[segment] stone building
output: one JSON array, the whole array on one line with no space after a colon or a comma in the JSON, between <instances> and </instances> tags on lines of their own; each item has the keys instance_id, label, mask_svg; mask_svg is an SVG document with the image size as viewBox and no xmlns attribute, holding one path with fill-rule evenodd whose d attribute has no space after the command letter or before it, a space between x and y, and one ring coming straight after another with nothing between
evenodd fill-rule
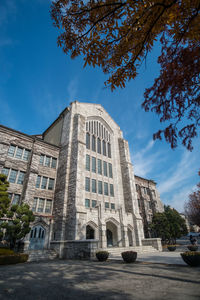
<instances>
[{"instance_id":1,"label":"stone building","mask_svg":"<svg viewBox=\"0 0 200 300\"><path fill-rule=\"evenodd\" d=\"M141 251L145 247L152 246L158 250L161 250L160 239L145 239L143 227L144 220L140 213L140 203L138 206L138 197L135 184L149 188L157 194L155 183L138 177L134 177L132 164L130 158L128 142L123 139L123 135L119 127L101 105L96 104L82 103L75 101L66 108L42 135L31 136L0 125L0 172L6 174L10 183L9 192L12 203L24 202L29 204L36 217L30 233L25 240L25 249L54 249L58 252L60 257L76 257L81 255L90 256L98 248L124 247L138 247ZM151 202L153 206L152 210L162 207L159 197L152 195Z\"/></svg>"}]
</instances>

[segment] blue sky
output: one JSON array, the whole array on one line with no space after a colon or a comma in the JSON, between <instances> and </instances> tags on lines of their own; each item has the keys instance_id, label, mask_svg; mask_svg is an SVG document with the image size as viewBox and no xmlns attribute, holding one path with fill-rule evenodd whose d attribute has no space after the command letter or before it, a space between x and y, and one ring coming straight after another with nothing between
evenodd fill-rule
<instances>
[{"instance_id":1,"label":"blue sky","mask_svg":"<svg viewBox=\"0 0 200 300\"><path fill-rule=\"evenodd\" d=\"M81 57L74 60L64 54L56 42L58 33L57 29L53 27L49 12L50 0L0 0L0 104L1 110L0 123L4 125L29 134L38 134L44 131L70 102L75 101L97 103L101 104L118 124L123 132L124 138L128 140L135 173L140 176L151 179L157 182L162 201L183 212L183 205L189 194L194 190L199 178L197 174L200 167L199 152L199 140L195 139L193 152L188 152L181 144L176 150L171 150L170 146L164 141L152 141L152 135L158 128L162 128L156 115L144 112L141 107L145 87L150 87L159 71L159 66L156 62L160 47L156 47L147 60L146 65L141 68L137 79L128 83L125 89L119 89L113 92L105 88L103 83L107 78L100 69L87 67L83 69L83 61Z\"/></svg>"}]
</instances>

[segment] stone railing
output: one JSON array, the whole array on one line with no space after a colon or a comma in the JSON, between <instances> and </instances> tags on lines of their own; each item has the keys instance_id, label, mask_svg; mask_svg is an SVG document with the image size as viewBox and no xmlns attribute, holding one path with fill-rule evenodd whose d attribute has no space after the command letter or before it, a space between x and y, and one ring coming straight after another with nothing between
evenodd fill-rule
<instances>
[{"instance_id":1,"label":"stone railing","mask_svg":"<svg viewBox=\"0 0 200 300\"><path fill-rule=\"evenodd\" d=\"M162 247L161 240L160 238L150 238L146 239L143 239L142 242L142 246L151 246L159 251L162 251Z\"/></svg>"}]
</instances>

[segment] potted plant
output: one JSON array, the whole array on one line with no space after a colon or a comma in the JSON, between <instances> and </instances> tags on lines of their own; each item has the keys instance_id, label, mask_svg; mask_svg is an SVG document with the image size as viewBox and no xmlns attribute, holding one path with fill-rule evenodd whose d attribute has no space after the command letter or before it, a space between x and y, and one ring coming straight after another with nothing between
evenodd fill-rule
<instances>
[{"instance_id":1,"label":"potted plant","mask_svg":"<svg viewBox=\"0 0 200 300\"><path fill-rule=\"evenodd\" d=\"M200 252L194 251L187 251L183 253L180 253L181 256L184 261L184 262L193 267L200 266Z\"/></svg>"},{"instance_id":2,"label":"potted plant","mask_svg":"<svg viewBox=\"0 0 200 300\"><path fill-rule=\"evenodd\" d=\"M99 261L106 261L107 260L109 256L109 252L105 251L98 251L97 253L96 251L96 256Z\"/></svg>"},{"instance_id":3,"label":"potted plant","mask_svg":"<svg viewBox=\"0 0 200 300\"><path fill-rule=\"evenodd\" d=\"M121 255L124 261L124 262L128 263L132 263L136 261L137 256L137 252L131 251L124 251L126 252L122 252Z\"/></svg>"},{"instance_id":4,"label":"potted plant","mask_svg":"<svg viewBox=\"0 0 200 300\"><path fill-rule=\"evenodd\" d=\"M169 251L175 251L176 249L176 245L168 245L167 247Z\"/></svg>"},{"instance_id":5,"label":"potted plant","mask_svg":"<svg viewBox=\"0 0 200 300\"><path fill-rule=\"evenodd\" d=\"M187 247L189 251L197 251L198 250L198 246L196 245L188 245Z\"/></svg>"}]
</instances>

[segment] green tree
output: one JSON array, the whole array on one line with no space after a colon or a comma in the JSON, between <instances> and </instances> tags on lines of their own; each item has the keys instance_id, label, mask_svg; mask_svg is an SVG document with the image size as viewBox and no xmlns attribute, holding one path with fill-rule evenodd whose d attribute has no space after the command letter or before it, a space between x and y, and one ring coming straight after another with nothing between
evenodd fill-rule
<instances>
[{"instance_id":1,"label":"green tree","mask_svg":"<svg viewBox=\"0 0 200 300\"><path fill-rule=\"evenodd\" d=\"M14 248L17 240L24 238L31 230L30 226L30 222L34 222L34 217L33 213L29 208L28 204L15 205L11 205L7 190L9 186L9 184L6 179L5 175L0 174L0 219L1 217L0 224L0 239L5 238L10 244L10 248Z\"/></svg>"},{"instance_id":2,"label":"green tree","mask_svg":"<svg viewBox=\"0 0 200 300\"><path fill-rule=\"evenodd\" d=\"M200 228L200 183L198 184L197 185L197 190L191 194L189 195L189 199L185 204L185 212L189 219L193 224L199 226Z\"/></svg>"},{"instance_id":3,"label":"green tree","mask_svg":"<svg viewBox=\"0 0 200 300\"><path fill-rule=\"evenodd\" d=\"M170 244L174 244L176 243L176 239L188 233L185 221L175 209L170 208L170 206L165 206L164 211L163 213L156 213L153 218L152 221L151 228L153 232L156 236L161 238L163 242L167 242Z\"/></svg>"},{"instance_id":4,"label":"green tree","mask_svg":"<svg viewBox=\"0 0 200 300\"><path fill-rule=\"evenodd\" d=\"M156 43L159 39L162 49L158 61L161 67L160 74L151 88L146 89L142 106L147 111L151 110L160 116L160 122L167 122L167 127L154 133L154 139L160 139L164 137L174 149L179 138L187 149L192 150L192 139L197 135L200 122L200 86L199 82L200 66L200 32L199 28L200 20L200 0L99 0L78 1L74 0L54 0L51 7L51 14L54 24L59 30L58 44L66 54L70 53L72 58L80 55L84 57L85 65L100 66L105 73L110 75L105 84L113 90L118 87L125 87L126 82L136 77L142 64Z\"/></svg>"}]
</instances>

